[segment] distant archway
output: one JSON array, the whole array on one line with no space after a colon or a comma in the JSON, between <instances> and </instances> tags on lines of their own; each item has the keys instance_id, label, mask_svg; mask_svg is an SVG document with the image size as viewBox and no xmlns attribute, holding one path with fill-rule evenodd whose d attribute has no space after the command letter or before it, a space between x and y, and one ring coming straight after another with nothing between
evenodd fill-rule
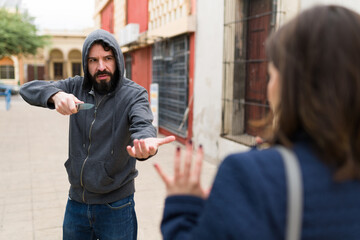
<instances>
[{"instance_id":1,"label":"distant archway","mask_svg":"<svg viewBox=\"0 0 360 240\"><path fill-rule=\"evenodd\" d=\"M54 80L58 80L63 79L65 74L64 71L64 56L61 50L57 49L52 49L54 50L51 50L49 55L50 57L49 67L50 71L50 78Z\"/></svg>"},{"instance_id":2,"label":"distant archway","mask_svg":"<svg viewBox=\"0 0 360 240\"><path fill-rule=\"evenodd\" d=\"M82 72L81 62L82 58L81 51L77 50L78 49L74 49L70 51L68 55L68 59L70 67L70 74L71 76L75 76L77 75L81 76L83 75Z\"/></svg>"},{"instance_id":3,"label":"distant archway","mask_svg":"<svg viewBox=\"0 0 360 240\"><path fill-rule=\"evenodd\" d=\"M0 79L10 80L15 79L15 72L14 63L12 59L8 57L3 57L5 58L0 59Z\"/></svg>"}]
</instances>

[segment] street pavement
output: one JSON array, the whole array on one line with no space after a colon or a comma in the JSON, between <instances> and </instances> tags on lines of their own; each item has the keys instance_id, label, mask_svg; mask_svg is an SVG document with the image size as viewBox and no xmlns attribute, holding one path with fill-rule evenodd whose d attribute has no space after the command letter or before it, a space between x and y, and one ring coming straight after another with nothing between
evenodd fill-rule
<instances>
[{"instance_id":1,"label":"street pavement","mask_svg":"<svg viewBox=\"0 0 360 240\"><path fill-rule=\"evenodd\" d=\"M67 158L68 144L68 117L60 115L55 111L31 106L24 102L19 95L12 97L10 110L6 112L4 96L0 98L0 239L9 240L62 240L62 225L69 185L64 163ZM153 164L158 163L163 167L165 172L169 174L173 174L173 158L176 146L185 147L177 142L160 147L158 154L147 161L136 163L140 174L136 179L136 187L135 200L138 223L138 240L161 240L160 223L163 211L164 200L166 196L164 184L155 171ZM202 183L206 187L210 187L217 169L218 168L206 158L203 167Z\"/></svg>"}]
</instances>

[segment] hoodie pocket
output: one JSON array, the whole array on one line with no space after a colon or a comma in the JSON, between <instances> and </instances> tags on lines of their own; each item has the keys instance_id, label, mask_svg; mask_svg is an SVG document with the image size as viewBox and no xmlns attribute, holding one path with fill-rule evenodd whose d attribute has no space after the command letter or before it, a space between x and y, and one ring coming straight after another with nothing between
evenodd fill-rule
<instances>
[{"instance_id":1,"label":"hoodie pocket","mask_svg":"<svg viewBox=\"0 0 360 240\"><path fill-rule=\"evenodd\" d=\"M76 175L75 171L75 167L73 166L74 162L70 157L65 163L64 165L66 169L68 176L69 183L73 186L80 186L80 182L79 175Z\"/></svg>"},{"instance_id":2,"label":"hoodie pocket","mask_svg":"<svg viewBox=\"0 0 360 240\"><path fill-rule=\"evenodd\" d=\"M109 176L106 170L104 162L96 161L89 161L85 164L83 172L83 178L85 186L86 189L91 192L96 193L102 193L100 194L107 193L111 191L112 191L111 186L114 181L114 179Z\"/></svg>"}]
</instances>

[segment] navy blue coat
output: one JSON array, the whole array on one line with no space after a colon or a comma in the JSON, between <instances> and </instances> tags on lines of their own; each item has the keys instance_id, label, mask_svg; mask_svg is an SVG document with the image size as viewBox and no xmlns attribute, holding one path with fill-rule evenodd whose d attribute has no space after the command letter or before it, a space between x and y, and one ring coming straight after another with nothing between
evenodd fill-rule
<instances>
[{"instance_id":1,"label":"navy blue coat","mask_svg":"<svg viewBox=\"0 0 360 240\"><path fill-rule=\"evenodd\" d=\"M192 239L196 240L257 239L284 239L286 219L286 206L287 202L284 166L279 153L273 147L265 150L254 150L244 153L234 154L227 157L220 166L211 191L209 198L205 200L190 196L171 196L166 199L164 214L161 226L161 230L165 240L187 240ZM360 181L335 182L332 178L332 170L319 160L306 143L297 143L293 148L299 159L302 171L304 190L304 209L302 227L302 239L360 239Z\"/></svg>"}]
</instances>

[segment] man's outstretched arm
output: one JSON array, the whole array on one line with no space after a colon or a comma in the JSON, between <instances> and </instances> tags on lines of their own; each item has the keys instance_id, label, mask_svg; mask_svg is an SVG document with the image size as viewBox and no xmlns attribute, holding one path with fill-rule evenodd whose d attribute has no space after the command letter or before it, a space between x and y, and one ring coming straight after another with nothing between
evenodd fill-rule
<instances>
[{"instance_id":1,"label":"man's outstretched arm","mask_svg":"<svg viewBox=\"0 0 360 240\"><path fill-rule=\"evenodd\" d=\"M35 81L28 82L21 86L20 90L20 94L25 101L31 105L49 108L54 108L53 105L49 105L48 102L49 98L61 90L52 82L37 80L33 80Z\"/></svg>"},{"instance_id":2,"label":"man's outstretched arm","mask_svg":"<svg viewBox=\"0 0 360 240\"><path fill-rule=\"evenodd\" d=\"M60 113L64 115L69 115L77 112L76 103L80 103L81 101L75 97L72 93L76 84L79 84L80 78L69 78L64 80L54 81L49 81L35 80L24 84L20 89L20 94L25 101L30 104L35 106L46 107L44 108L56 109Z\"/></svg>"}]
</instances>

